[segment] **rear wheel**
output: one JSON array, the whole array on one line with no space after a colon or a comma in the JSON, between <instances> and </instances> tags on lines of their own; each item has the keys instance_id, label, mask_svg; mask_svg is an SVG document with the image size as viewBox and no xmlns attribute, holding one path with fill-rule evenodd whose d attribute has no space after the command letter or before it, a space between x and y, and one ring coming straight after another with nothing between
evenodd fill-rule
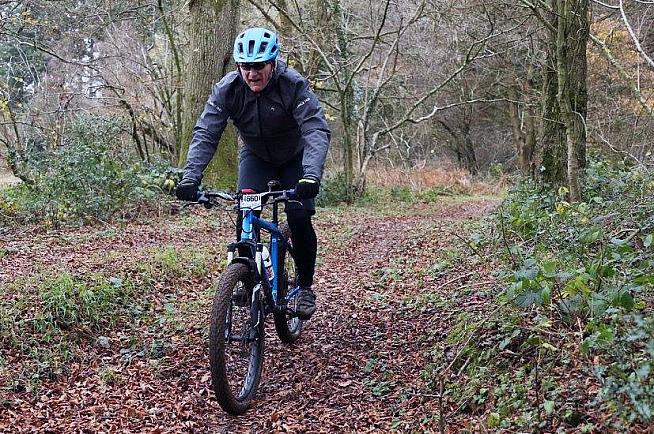
<instances>
[{"instance_id":1,"label":"rear wheel","mask_svg":"<svg viewBox=\"0 0 654 434\"><path fill-rule=\"evenodd\" d=\"M221 407L230 414L242 414L250 407L260 381L263 363L264 345L264 315L259 286L255 286L253 274L245 264L233 263L224 271L217 285L212 307L209 340L209 350L211 373L214 393Z\"/></svg>"},{"instance_id":2,"label":"rear wheel","mask_svg":"<svg viewBox=\"0 0 654 434\"><path fill-rule=\"evenodd\" d=\"M285 305L293 311L296 309L298 290L297 285L297 275L295 262L293 258L293 250L290 235L290 230L287 224L280 225L280 231L288 245L283 245L278 249L279 253L279 258L278 263L283 265L283 277L280 281L278 291L278 298L280 301L279 305ZM281 341L285 343L293 343L299 338L301 331L303 322L298 318L283 312L274 312L275 329Z\"/></svg>"}]
</instances>

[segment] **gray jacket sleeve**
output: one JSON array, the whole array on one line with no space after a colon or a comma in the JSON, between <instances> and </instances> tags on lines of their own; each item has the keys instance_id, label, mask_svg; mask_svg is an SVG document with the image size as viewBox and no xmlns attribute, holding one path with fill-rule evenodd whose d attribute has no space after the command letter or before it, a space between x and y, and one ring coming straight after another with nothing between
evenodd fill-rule
<instances>
[{"instance_id":1,"label":"gray jacket sleeve","mask_svg":"<svg viewBox=\"0 0 654 434\"><path fill-rule=\"evenodd\" d=\"M203 172L211 160L217 149L218 143L227 123L227 121L230 115L227 106L225 98L226 91L233 79L229 73L218 83L213 86L212 93L207 102L204 109L193 130L192 140L189 147L187 159L184 169L183 179L190 179L199 182L201 181Z\"/></svg>"},{"instance_id":2,"label":"gray jacket sleeve","mask_svg":"<svg viewBox=\"0 0 654 434\"><path fill-rule=\"evenodd\" d=\"M331 136L330 128L325 118L324 112L317 97L309 87L308 81L303 78L296 83L296 91L293 111L293 115L301 131L301 140L304 148L303 161L303 166L304 176L311 175L321 180Z\"/></svg>"}]
</instances>

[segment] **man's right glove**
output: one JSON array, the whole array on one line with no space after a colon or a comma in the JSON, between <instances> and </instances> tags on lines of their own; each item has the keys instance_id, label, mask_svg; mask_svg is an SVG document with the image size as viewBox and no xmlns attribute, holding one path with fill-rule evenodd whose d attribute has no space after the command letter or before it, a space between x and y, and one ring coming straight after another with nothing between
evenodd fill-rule
<instances>
[{"instance_id":1,"label":"man's right glove","mask_svg":"<svg viewBox=\"0 0 654 434\"><path fill-rule=\"evenodd\" d=\"M190 179L182 179L175 189L176 197L181 200L188 201L195 201L197 200L199 184L195 181Z\"/></svg>"},{"instance_id":2,"label":"man's right glove","mask_svg":"<svg viewBox=\"0 0 654 434\"><path fill-rule=\"evenodd\" d=\"M315 197L319 194L320 182L317 178L309 175L302 178L298 181L295 188L296 196L300 199L310 199Z\"/></svg>"}]
</instances>

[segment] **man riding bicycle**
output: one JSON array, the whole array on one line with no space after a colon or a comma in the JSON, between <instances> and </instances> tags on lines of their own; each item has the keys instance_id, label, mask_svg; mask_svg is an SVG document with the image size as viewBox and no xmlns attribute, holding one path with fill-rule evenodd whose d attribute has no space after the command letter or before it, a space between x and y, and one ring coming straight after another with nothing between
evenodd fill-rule
<instances>
[{"instance_id":1,"label":"man riding bicycle","mask_svg":"<svg viewBox=\"0 0 654 434\"><path fill-rule=\"evenodd\" d=\"M264 28L249 28L236 37L233 54L237 69L227 74L216 84L194 129L183 177L176 189L176 195L181 200L193 201L197 199L198 188L204 171L214 154L228 119L232 120L243 143L239 159L238 190L251 189L261 192L266 190L268 181L279 180L283 189L295 188L297 197L302 202L288 202L285 209L295 253L299 289L296 311L300 319L309 319L316 309L315 294L312 289L317 249L317 239L311 220L315 210L314 199L318 194L331 134L320 103L304 77L277 58L279 53L277 34Z\"/></svg>"}]
</instances>

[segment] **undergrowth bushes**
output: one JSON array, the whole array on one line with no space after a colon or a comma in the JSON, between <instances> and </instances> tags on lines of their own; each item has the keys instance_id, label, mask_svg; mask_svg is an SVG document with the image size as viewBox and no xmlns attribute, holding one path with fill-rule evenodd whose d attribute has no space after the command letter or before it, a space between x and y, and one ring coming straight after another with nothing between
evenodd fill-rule
<instances>
[{"instance_id":1,"label":"undergrowth bushes","mask_svg":"<svg viewBox=\"0 0 654 434\"><path fill-rule=\"evenodd\" d=\"M95 220L109 220L117 214L124 214L139 206L156 201L156 193L167 190L164 185L167 178L176 175L162 163L148 164L134 161L123 149L121 132L123 127L120 119L103 119L95 117L85 117L77 120L71 127L63 144L55 149L34 149L30 152L26 170L26 178L30 181L0 191L0 223L21 223L44 222L55 225L65 222L80 223Z\"/></svg>"},{"instance_id":2,"label":"undergrowth bushes","mask_svg":"<svg viewBox=\"0 0 654 434\"><path fill-rule=\"evenodd\" d=\"M652 315L654 274L654 177L633 168L617 167L601 162L591 164L586 173L584 196L580 203L571 204L566 201L567 191L552 192L528 182L521 183L509 195L497 214L497 246L505 252L508 288L500 299L523 309L524 323L533 323L535 318L548 326L541 333L531 327L523 332L523 345L540 347L539 358L543 356L543 366L550 362L554 367L563 352L581 359L586 370L596 377L601 389L598 403L618 416L612 429L626 429L632 423L650 423L654 412L654 319Z\"/></svg>"},{"instance_id":3,"label":"undergrowth bushes","mask_svg":"<svg viewBox=\"0 0 654 434\"><path fill-rule=\"evenodd\" d=\"M102 331L107 331L115 322L123 320L133 301L134 285L129 279L96 275L81 279L66 273L56 275L36 277L0 288L8 293L16 293L16 298L5 300L0 299L0 351L12 349L22 355L20 362L13 365L12 371L3 379L18 390L25 388L35 389L39 381L46 378L54 378L65 371L67 361L79 356L79 344Z\"/></svg>"},{"instance_id":4,"label":"undergrowth bushes","mask_svg":"<svg viewBox=\"0 0 654 434\"><path fill-rule=\"evenodd\" d=\"M479 256L486 256L505 285L499 293L492 287L483 294L496 304L488 307L484 316L458 315L446 340L446 351L434 346L432 366L450 366L452 374L445 386L448 397L466 421L472 418L488 430L515 430L523 432L637 432L650 426L654 416L654 176L636 169L595 161L586 169L583 200L578 203L569 204L565 188L557 191L526 181L520 182L511 190L491 221L482 222L481 233L468 236L468 246ZM423 370L431 388L439 388L437 370L428 366Z\"/></svg>"},{"instance_id":5,"label":"undergrowth bushes","mask_svg":"<svg viewBox=\"0 0 654 434\"><path fill-rule=\"evenodd\" d=\"M178 325L180 320L175 314L175 288L180 287L183 282L198 281L210 274L210 267L213 262L213 252L195 248L166 245L146 249L127 261L123 252L116 256L111 252L105 252L102 256L89 259L101 268L108 263L119 263L112 272L78 274L56 271L47 267L9 283L0 284L0 389L38 392L40 382L66 373L71 360L80 360L91 351L101 351L109 346L108 337L128 336L130 344L123 343L120 352L132 356L142 353L152 340L163 339L169 328ZM145 337L134 330L134 323L150 330ZM122 345L117 340L113 345Z\"/></svg>"},{"instance_id":6,"label":"undergrowth bushes","mask_svg":"<svg viewBox=\"0 0 654 434\"><path fill-rule=\"evenodd\" d=\"M364 195L356 198L355 203L362 205L379 204L414 203L420 202L427 203L439 202L444 197L460 195L496 193L501 187L493 188L490 184L486 184L480 181L473 184L468 181L464 183L458 179L459 172L452 170L452 177L445 177L446 171L442 171L442 177L425 177L425 173L429 174L429 171L422 172L417 171L398 174L396 169L393 179L398 181L390 185L379 181L379 175L370 176L374 180L367 183ZM334 206L347 201L348 193L345 175L342 171L326 176L322 181L320 192L316 202L318 206ZM420 182L412 182L416 179ZM402 178L397 177L402 174Z\"/></svg>"}]
</instances>

